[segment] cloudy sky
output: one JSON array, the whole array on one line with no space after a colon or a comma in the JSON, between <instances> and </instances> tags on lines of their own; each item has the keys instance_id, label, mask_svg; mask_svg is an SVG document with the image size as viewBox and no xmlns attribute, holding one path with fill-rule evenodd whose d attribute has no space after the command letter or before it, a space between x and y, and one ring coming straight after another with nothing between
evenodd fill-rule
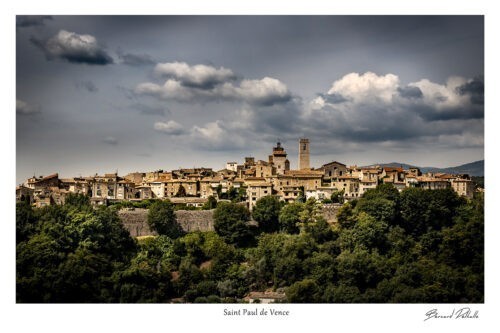
<instances>
[{"instance_id":1,"label":"cloudy sky","mask_svg":"<svg viewBox=\"0 0 500 333\"><path fill-rule=\"evenodd\" d=\"M298 138L309 137L311 144L311 164L316 167L334 160L350 165L398 161L423 166L452 166L484 159L484 22L481 16L160 16L18 16L16 20L16 122L17 184L32 175L59 172L61 176L74 176L117 171L121 173L200 166L222 169L227 161L242 161L246 155L265 160L278 139L284 144L293 168L297 166Z\"/></svg>"}]
</instances>

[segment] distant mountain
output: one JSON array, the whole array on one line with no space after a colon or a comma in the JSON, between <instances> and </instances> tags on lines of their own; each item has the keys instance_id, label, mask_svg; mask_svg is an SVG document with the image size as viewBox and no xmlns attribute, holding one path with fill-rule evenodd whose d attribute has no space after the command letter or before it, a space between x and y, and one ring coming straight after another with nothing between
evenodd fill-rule
<instances>
[{"instance_id":1,"label":"distant mountain","mask_svg":"<svg viewBox=\"0 0 500 333\"><path fill-rule=\"evenodd\" d=\"M401 167L404 169L408 169L412 167L418 167L423 173L430 172L439 173L462 174L467 174L471 176L484 176L484 160L479 160L481 161L477 161L453 167L444 168L430 167L422 167L410 165L406 163L393 162L387 163L382 163L370 165L371 166L379 165L383 167Z\"/></svg>"},{"instance_id":2,"label":"distant mountain","mask_svg":"<svg viewBox=\"0 0 500 333\"><path fill-rule=\"evenodd\" d=\"M484 176L484 160L480 160L475 162L469 163L454 167L444 168L428 168L425 172L439 172L455 174L467 174L471 176Z\"/></svg>"}]
</instances>

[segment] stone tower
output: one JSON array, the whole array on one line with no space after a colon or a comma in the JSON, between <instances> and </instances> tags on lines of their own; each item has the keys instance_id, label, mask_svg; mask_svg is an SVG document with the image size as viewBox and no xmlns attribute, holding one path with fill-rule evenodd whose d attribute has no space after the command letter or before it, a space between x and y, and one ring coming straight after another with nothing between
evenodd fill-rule
<instances>
[{"instance_id":1,"label":"stone tower","mask_svg":"<svg viewBox=\"0 0 500 333\"><path fill-rule=\"evenodd\" d=\"M289 170L289 162L287 159L287 154L283 147L282 147L280 142L277 142L277 146L272 148L274 149L273 150L272 155L269 156L269 162L274 164L276 171L277 174L282 175L285 173L285 170Z\"/></svg>"},{"instance_id":2,"label":"stone tower","mask_svg":"<svg viewBox=\"0 0 500 333\"><path fill-rule=\"evenodd\" d=\"M310 156L309 139L305 138L301 138L299 142L299 156L298 169L301 170L305 170L310 169Z\"/></svg>"}]
</instances>

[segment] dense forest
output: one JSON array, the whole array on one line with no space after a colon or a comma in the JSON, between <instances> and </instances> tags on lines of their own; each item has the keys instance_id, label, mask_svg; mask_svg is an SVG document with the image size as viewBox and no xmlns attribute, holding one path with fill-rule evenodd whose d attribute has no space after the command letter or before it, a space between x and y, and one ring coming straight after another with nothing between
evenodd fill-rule
<instances>
[{"instance_id":1,"label":"dense forest","mask_svg":"<svg viewBox=\"0 0 500 333\"><path fill-rule=\"evenodd\" d=\"M284 290L287 303L484 303L484 206L481 192L470 201L459 197L451 190L425 190L410 187L400 193L390 185L379 185L375 190L369 190L362 198L344 204L338 214L338 223L330 226L321 215L321 203L314 200L285 204L270 196L260 199L251 214L243 204L219 201L214 212L214 232L184 233L176 222L173 205L168 201L156 201L149 206L148 224L160 235L137 240L132 238L122 225L117 213L118 207L92 207L86 196L70 195L64 204L35 209L25 202L16 203L16 296L19 303L65 303L168 302L225 303L240 302L249 291ZM253 218L259 225L248 223Z\"/></svg>"}]
</instances>

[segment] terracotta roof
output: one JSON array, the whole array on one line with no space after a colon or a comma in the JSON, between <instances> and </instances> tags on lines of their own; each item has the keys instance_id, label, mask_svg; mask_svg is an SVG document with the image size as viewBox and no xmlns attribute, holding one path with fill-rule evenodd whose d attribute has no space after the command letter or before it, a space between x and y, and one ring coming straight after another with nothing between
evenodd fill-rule
<instances>
[{"instance_id":1,"label":"terracotta roof","mask_svg":"<svg viewBox=\"0 0 500 333\"><path fill-rule=\"evenodd\" d=\"M421 182L447 182L447 181L442 179L430 177L417 177L417 180Z\"/></svg>"},{"instance_id":2,"label":"terracotta roof","mask_svg":"<svg viewBox=\"0 0 500 333\"><path fill-rule=\"evenodd\" d=\"M343 165L345 167L346 165L342 163L336 161L332 161L332 162L327 163L322 166L323 167L330 165L335 164Z\"/></svg>"},{"instance_id":3,"label":"terracotta roof","mask_svg":"<svg viewBox=\"0 0 500 333\"><path fill-rule=\"evenodd\" d=\"M265 178L261 177L248 177L244 180L247 181L265 181Z\"/></svg>"},{"instance_id":4,"label":"terracotta roof","mask_svg":"<svg viewBox=\"0 0 500 333\"><path fill-rule=\"evenodd\" d=\"M336 178L339 178L337 179L354 180L359 180L359 178L354 176L340 176Z\"/></svg>"},{"instance_id":5,"label":"terracotta roof","mask_svg":"<svg viewBox=\"0 0 500 333\"><path fill-rule=\"evenodd\" d=\"M399 168L397 167L384 167L383 169L387 172L403 172L403 170L400 166Z\"/></svg>"},{"instance_id":6,"label":"terracotta roof","mask_svg":"<svg viewBox=\"0 0 500 333\"><path fill-rule=\"evenodd\" d=\"M171 179L173 180L168 180L165 182L170 183L196 183L196 180L184 179Z\"/></svg>"},{"instance_id":7,"label":"terracotta roof","mask_svg":"<svg viewBox=\"0 0 500 333\"><path fill-rule=\"evenodd\" d=\"M47 180L52 178L56 178L58 177L58 173L53 173L55 174L52 174L48 176L42 177L43 178L36 180L38 181L42 181Z\"/></svg>"},{"instance_id":8,"label":"terracotta roof","mask_svg":"<svg viewBox=\"0 0 500 333\"><path fill-rule=\"evenodd\" d=\"M264 187L271 187L272 185L271 183L263 182L258 182L254 183L250 183L249 186Z\"/></svg>"},{"instance_id":9,"label":"terracotta roof","mask_svg":"<svg viewBox=\"0 0 500 333\"><path fill-rule=\"evenodd\" d=\"M294 176L312 176L314 177L323 175L323 171L311 170L285 170L285 175Z\"/></svg>"}]
</instances>

